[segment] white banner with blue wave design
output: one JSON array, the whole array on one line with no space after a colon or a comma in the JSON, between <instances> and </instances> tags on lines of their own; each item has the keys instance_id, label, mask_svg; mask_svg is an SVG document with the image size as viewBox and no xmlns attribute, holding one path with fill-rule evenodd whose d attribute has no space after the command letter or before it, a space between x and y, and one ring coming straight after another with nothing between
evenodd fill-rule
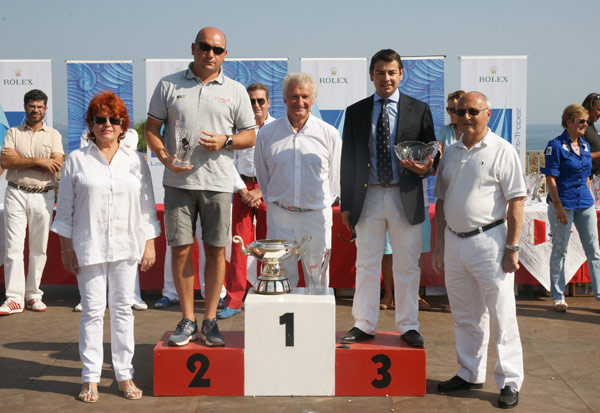
<instances>
[{"instance_id":1,"label":"white banner with blue wave design","mask_svg":"<svg viewBox=\"0 0 600 413\"><path fill-rule=\"evenodd\" d=\"M87 126L85 122L86 112L90 101L97 94L106 90L112 91L124 101L130 118L133 122L134 117L133 108L133 60L124 61L67 61L67 94L68 116L68 153L79 148L81 135L83 131Z\"/></svg>"},{"instance_id":2,"label":"white banner with blue wave design","mask_svg":"<svg viewBox=\"0 0 600 413\"><path fill-rule=\"evenodd\" d=\"M429 104L431 110L434 123L434 128L436 135L438 130L444 123L445 104L444 85L444 70L445 56L424 56L416 57L406 56L402 58L404 70L403 78L399 85L400 92ZM435 176L431 176L427 178L427 192L430 204L436 201L433 195L433 190L435 183Z\"/></svg>"},{"instance_id":3,"label":"white banner with blue wave design","mask_svg":"<svg viewBox=\"0 0 600 413\"><path fill-rule=\"evenodd\" d=\"M461 62L461 89L468 91L479 91L485 94L490 99L492 106L492 115L488 126L495 133L513 144L519 155L522 165L525 165L526 155L526 112L527 90L527 64L528 56L460 56Z\"/></svg>"},{"instance_id":4,"label":"white banner with blue wave design","mask_svg":"<svg viewBox=\"0 0 600 413\"><path fill-rule=\"evenodd\" d=\"M249 58L247 59L227 59L223 64L223 71L225 75L241 83L246 87L252 83L259 82L267 85L271 102L269 112L273 117L278 118L285 115L286 109L282 96L281 87L288 70L288 58ZM147 107L156 86L161 78L170 74L187 69L191 59L146 59L146 99ZM156 202L163 203L164 197L164 190L162 184L162 178L165 166L148 150L147 160L151 171Z\"/></svg>"},{"instance_id":5,"label":"white banner with blue wave design","mask_svg":"<svg viewBox=\"0 0 600 413\"><path fill-rule=\"evenodd\" d=\"M301 71L309 73L314 77L318 85L318 94L312 112L318 108L318 113L322 119L336 128L342 133L345 111L347 107L367 96L367 58L301 58Z\"/></svg>"},{"instance_id":6,"label":"white banner with blue wave design","mask_svg":"<svg viewBox=\"0 0 600 413\"><path fill-rule=\"evenodd\" d=\"M0 145L2 145L4 140L4 136L8 128L23 124L26 121L23 100L24 94L33 89L39 89L45 92L48 96L48 108L45 121L48 125L53 126L52 111L53 107L52 102L52 68L50 59L35 59L25 60L3 59L0 62Z\"/></svg>"}]
</instances>

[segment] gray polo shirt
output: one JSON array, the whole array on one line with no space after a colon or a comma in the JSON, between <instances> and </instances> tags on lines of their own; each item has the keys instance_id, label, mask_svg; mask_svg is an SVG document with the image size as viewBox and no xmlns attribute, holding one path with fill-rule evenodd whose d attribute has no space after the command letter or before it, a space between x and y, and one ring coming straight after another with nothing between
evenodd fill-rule
<instances>
[{"instance_id":1,"label":"gray polo shirt","mask_svg":"<svg viewBox=\"0 0 600 413\"><path fill-rule=\"evenodd\" d=\"M243 85L225 76L222 71L217 78L205 84L191 71L192 62L187 70L169 75L161 79L154 92L149 105L148 116L165 124L166 147L170 155L176 153L175 125L177 120L184 123L184 127L199 131L201 129L219 134L232 135L239 131L255 128L254 115L247 92ZM234 174L233 157L234 151L225 149L215 152L209 152L200 145L192 153L193 170L176 174L165 167L163 185L192 190L208 190L220 192L233 192Z\"/></svg>"}]
</instances>

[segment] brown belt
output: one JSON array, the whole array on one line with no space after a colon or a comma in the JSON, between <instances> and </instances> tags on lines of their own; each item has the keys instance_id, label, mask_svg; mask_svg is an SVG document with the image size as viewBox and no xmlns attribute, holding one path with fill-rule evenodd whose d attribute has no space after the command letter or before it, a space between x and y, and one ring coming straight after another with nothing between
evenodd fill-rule
<instances>
[{"instance_id":1,"label":"brown belt","mask_svg":"<svg viewBox=\"0 0 600 413\"><path fill-rule=\"evenodd\" d=\"M240 174L242 180L251 182L255 183L257 182L257 178L256 177L246 176L247 175Z\"/></svg>"},{"instance_id":2,"label":"brown belt","mask_svg":"<svg viewBox=\"0 0 600 413\"><path fill-rule=\"evenodd\" d=\"M30 193L46 193L54 189L54 185L40 186L26 186L17 184L9 181L8 186L24 191Z\"/></svg>"}]
</instances>

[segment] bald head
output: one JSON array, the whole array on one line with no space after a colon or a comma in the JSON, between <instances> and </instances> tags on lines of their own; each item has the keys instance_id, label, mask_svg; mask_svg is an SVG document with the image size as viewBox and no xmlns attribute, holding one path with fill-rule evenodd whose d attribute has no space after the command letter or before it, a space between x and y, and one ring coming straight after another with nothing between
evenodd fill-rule
<instances>
[{"instance_id":1,"label":"bald head","mask_svg":"<svg viewBox=\"0 0 600 413\"><path fill-rule=\"evenodd\" d=\"M216 36L220 37L222 40L222 47L226 48L226 37L224 33L220 30L218 28L212 27L206 27L201 29L198 33L196 37L196 42L201 41L205 41L201 39L207 39L205 38L213 39L215 35Z\"/></svg>"}]
</instances>

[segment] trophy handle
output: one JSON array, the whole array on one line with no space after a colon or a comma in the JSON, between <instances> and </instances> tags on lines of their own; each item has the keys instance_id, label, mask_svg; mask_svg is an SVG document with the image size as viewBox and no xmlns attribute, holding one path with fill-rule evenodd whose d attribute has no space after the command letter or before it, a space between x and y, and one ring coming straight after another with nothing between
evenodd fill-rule
<instances>
[{"instance_id":1,"label":"trophy handle","mask_svg":"<svg viewBox=\"0 0 600 413\"><path fill-rule=\"evenodd\" d=\"M310 241L312 240L312 236L308 234L307 234L302 238L300 246L296 249L296 254L301 254L302 251L304 247L303 247L305 242Z\"/></svg>"},{"instance_id":2,"label":"trophy handle","mask_svg":"<svg viewBox=\"0 0 600 413\"><path fill-rule=\"evenodd\" d=\"M250 253L250 251L245 246L243 240L240 236L237 235L232 238L233 243L240 243L241 245L241 251L244 255L248 256Z\"/></svg>"}]
</instances>

